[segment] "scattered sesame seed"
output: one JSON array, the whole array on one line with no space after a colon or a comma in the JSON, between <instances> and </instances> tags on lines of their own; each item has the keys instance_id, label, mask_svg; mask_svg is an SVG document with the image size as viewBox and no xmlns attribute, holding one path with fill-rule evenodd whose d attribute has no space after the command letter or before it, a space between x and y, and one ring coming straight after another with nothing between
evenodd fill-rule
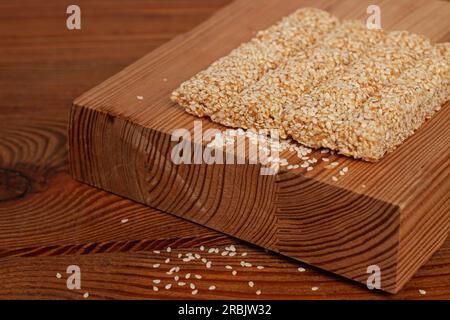
<instances>
[{"instance_id":1,"label":"scattered sesame seed","mask_svg":"<svg viewBox=\"0 0 450 320\"><path fill-rule=\"evenodd\" d=\"M190 272L189 274L188 272L185 276L185 279L189 279L191 276Z\"/></svg>"},{"instance_id":2,"label":"scattered sesame seed","mask_svg":"<svg viewBox=\"0 0 450 320\"><path fill-rule=\"evenodd\" d=\"M202 279L202 276L198 274L196 274L195 277L197 279Z\"/></svg>"},{"instance_id":3,"label":"scattered sesame seed","mask_svg":"<svg viewBox=\"0 0 450 320\"><path fill-rule=\"evenodd\" d=\"M236 250L236 249L234 245L232 245L229 247L229 251L231 251L235 252Z\"/></svg>"},{"instance_id":4,"label":"scattered sesame seed","mask_svg":"<svg viewBox=\"0 0 450 320\"><path fill-rule=\"evenodd\" d=\"M158 279L154 279L153 282L153 283L158 284L162 281Z\"/></svg>"},{"instance_id":5,"label":"scattered sesame seed","mask_svg":"<svg viewBox=\"0 0 450 320\"><path fill-rule=\"evenodd\" d=\"M248 253L246 252L244 252L240 255L243 257L247 256Z\"/></svg>"},{"instance_id":6,"label":"scattered sesame seed","mask_svg":"<svg viewBox=\"0 0 450 320\"><path fill-rule=\"evenodd\" d=\"M136 98L139 100L144 100L144 97L142 96L137 96Z\"/></svg>"},{"instance_id":7,"label":"scattered sesame seed","mask_svg":"<svg viewBox=\"0 0 450 320\"><path fill-rule=\"evenodd\" d=\"M56 273L56 278L60 279L62 276L60 273Z\"/></svg>"},{"instance_id":8,"label":"scattered sesame seed","mask_svg":"<svg viewBox=\"0 0 450 320\"><path fill-rule=\"evenodd\" d=\"M248 283L249 287L252 287L250 288L254 287L254 282L253 281L249 281Z\"/></svg>"},{"instance_id":9,"label":"scattered sesame seed","mask_svg":"<svg viewBox=\"0 0 450 320\"><path fill-rule=\"evenodd\" d=\"M160 264L153 264L153 268L159 268L160 266Z\"/></svg>"},{"instance_id":10,"label":"scattered sesame seed","mask_svg":"<svg viewBox=\"0 0 450 320\"><path fill-rule=\"evenodd\" d=\"M233 267L229 265L226 265L225 268L230 270L234 268Z\"/></svg>"},{"instance_id":11,"label":"scattered sesame seed","mask_svg":"<svg viewBox=\"0 0 450 320\"><path fill-rule=\"evenodd\" d=\"M305 268L301 267L300 266L297 270L300 272L304 272L307 270Z\"/></svg>"},{"instance_id":12,"label":"scattered sesame seed","mask_svg":"<svg viewBox=\"0 0 450 320\"><path fill-rule=\"evenodd\" d=\"M172 251L171 247L167 247L166 251L169 253Z\"/></svg>"},{"instance_id":13,"label":"scattered sesame seed","mask_svg":"<svg viewBox=\"0 0 450 320\"><path fill-rule=\"evenodd\" d=\"M178 282L179 278L179 277L177 274L174 278L174 281Z\"/></svg>"},{"instance_id":14,"label":"scattered sesame seed","mask_svg":"<svg viewBox=\"0 0 450 320\"><path fill-rule=\"evenodd\" d=\"M196 287L194 283L190 283L190 287L193 291Z\"/></svg>"},{"instance_id":15,"label":"scattered sesame seed","mask_svg":"<svg viewBox=\"0 0 450 320\"><path fill-rule=\"evenodd\" d=\"M200 246L200 250L203 251L205 250L205 248L202 244L202 246Z\"/></svg>"},{"instance_id":16,"label":"scattered sesame seed","mask_svg":"<svg viewBox=\"0 0 450 320\"><path fill-rule=\"evenodd\" d=\"M178 285L180 286L184 286L187 284L184 282L178 282Z\"/></svg>"},{"instance_id":17,"label":"scattered sesame seed","mask_svg":"<svg viewBox=\"0 0 450 320\"><path fill-rule=\"evenodd\" d=\"M216 286L215 285L211 285L211 287L210 285L208 289L211 290L215 290L216 288Z\"/></svg>"},{"instance_id":18,"label":"scattered sesame seed","mask_svg":"<svg viewBox=\"0 0 450 320\"><path fill-rule=\"evenodd\" d=\"M172 283L171 285L170 283L166 285L165 288L167 290L168 290L172 287Z\"/></svg>"},{"instance_id":19,"label":"scattered sesame seed","mask_svg":"<svg viewBox=\"0 0 450 320\"><path fill-rule=\"evenodd\" d=\"M264 269L264 266L257 266L257 269Z\"/></svg>"},{"instance_id":20,"label":"scattered sesame seed","mask_svg":"<svg viewBox=\"0 0 450 320\"><path fill-rule=\"evenodd\" d=\"M192 291L192 295L196 295L198 292L198 290L196 289Z\"/></svg>"},{"instance_id":21,"label":"scattered sesame seed","mask_svg":"<svg viewBox=\"0 0 450 320\"><path fill-rule=\"evenodd\" d=\"M211 268L212 262L210 261L209 260L206 264L207 269L208 268Z\"/></svg>"},{"instance_id":22,"label":"scattered sesame seed","mask_svg":"<svg viewBox=\"0 0 450 320\"><path fill-rule=\"evenodd\" d=\"M237 275L237 271L235 270L233 270L232 273L233 276L236 276Z\"/></svg>"},{"instance_id":23,"label":"scattered sesame seed","mask_svg":"<svg viewBox=\"0 0 450 320\"><path fill-rule=\"evenodd\" d=\"M160 290L159 289L157 286L153 286L153 289L155 292Z\"/></svg>"},{"instance_id":24,"label":"scattered sesame seed","mask_svg":"<svg viewBox=\"0 0 450 320\"><path fill-rule=\"evenodd\" d=\"M170 263L170 258L167 258L165 261L166 264Z\"/></svg>"},{"instance_id":25,"label":"scattered sesame seed","mask_svg":"<svg viewBox=\"0 0 450 320\"><path fill-rule=\"evenodd\" d=\"M331 176L333 177L331 179L335 182L339 181L337 180L339 179L335 176Z\"/></svg>"},{"instance_id":26,"label":"scattered sesame seed","mask_svg":"<svg viewBox=\"0 0 450 320\"><path fill-rule=\"evenodd\" d=\"M83 296L85 299L89 297L89 293L87 292L85 292Z\"/></svg>"},{"instance_id":27,"label":"scattered sesame seed","mask_svg":"<svg viewBox=\"0 0 450 320\"><path fill-rule=\"evenodd\" d=\"M158 254L160 254L160 251L158 250L154 250L153 253Z\"/></svg>"},{"instance_id":28,"label":"scattered sesame seed","mask_svg":"<svg viewBox=\"0 0 450 320\"><path fill-rule=\"evenodd\" d=\"M121 220L121 223L125 224L126 223L129 221L127 218L125 218Z\"/></svg>"},{"instance_id":29,"label":"scattered sesame seed","mask_svg":"<svg viewBox=\"0 0 450 320\"><path fill-rule=\"evenodd\" d=\"M421 289L419 289L419 293L422 295L426 295L427 292L425 290Z\"/></svg>"},{"instance_id":30,"label":"scattered sesame seed","mask_svg":"<svg viewBox=\"0 0 450 320\"><path fill-rule=\"evenodd\" d=\"M313 291L317 291L320 289L317 287L312 287L311 290Z\"/></svg>"},{"instance_id":31,"label":"scattered sesame seed","mask_svg":"<svg viewBox=\"0 0 450 320\"><path fill-rule=\"evenodd\" d=\"M256 293L256 295L261 295L262 291L261 293L261 290L257 290Z\"/></svg>"}]
</instances>

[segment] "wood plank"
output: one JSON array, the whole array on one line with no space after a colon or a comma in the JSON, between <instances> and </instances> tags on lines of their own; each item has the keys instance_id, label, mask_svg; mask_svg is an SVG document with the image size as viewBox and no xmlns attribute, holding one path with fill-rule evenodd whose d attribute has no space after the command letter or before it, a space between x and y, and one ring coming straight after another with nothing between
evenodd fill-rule
<instances>
[{"instance_id":1,"label":"wood plank","mask_svg":"<svg viewBox=\"0 0 450 320\"><path fill-rule=\"evenodd\" d=\"M373 164L338 156L333 160L341 162L337 170L324 170L326 163L322 163L312 172L282 172L276 176L260 176L258 165L229 166L212 165L174 165L169 157L174 144L170 140L172 131L183 127L193 132L193 118L169 101L170 92L181 83L254 35L255 31L265 28L299 7L313 6L327 10L340 18L364 18L369 1L284 1L260 0L256 1L236 1L186 35L177 38L146 56L76 100L71 114L70 139L72 175L78 180L165 211L360 282L366 282L368 265L379 265L383 274L383 290L396 293L442 243L450 229L450 211L448 207L448 190L450 186L448 177L450 137L447 124L450 116L448 105L420 131L397 150L378 163ZM406 29L429 36L435 41L449 41L450 21L438 18L450 12L449 3L404 0L380 2L384 28L389 29ZM335 183L330 179L345 165L352 173ZM202 119L203 128L224 128ZM417 23L439 19L439 24ZM137 100L136 96L144 96L144 100ZM312 154L320 159L320 152Z\"/></svg>"},{"instance_id":2,"label":"wood plank","mask_svg":"<svg viewBox=\"0 0 450 320\"><path fill-rule=\"evenodd\" d=\"M230 1L214 0L139 0L77 1L86 17L82 31L70 32L63 28L65 7L61 2L53 0L44 2L32 0L25 4L17 2L0 2L0 122L0 279L0 299L24 298L81 299L85 289L90 292L90 298L140 298L147 299L192 297L189 291L150 292L135 283L148 284L160 273L145 263L153 260L152 251L170 246L185 253L202 244L222 247L232 243L249 252L251 261L266 265L265 269L244 272L251 278L263 280L263 294L258 298L317 299L449 299L450 267L450 240L446 243L398 294L393 296L371 291L328 273L306 266L306 273L295 272L299 264L278 255L273 255L208 229L133 202L75 182L68 175L66 140L68 116L72 99L179 33L187 31L205 19L214 11ZM203 273L205 280L223 284L222 288L213 293L199 292L198 298L242 297L257 298L244 281L244 274L239 280L231 278L229 272L225 268ZM82 281L83 292L67 290L64 282L66 266L73 263L81 265L86 282ZM56 282L55 272L60 272L64 277ZM417 289L426 289L427 295L421 295ZM319 285L321 290L313 292L310 288ZM119 222L124 218L130 218L126 225Z\"/></svg>"},{"instance_id":3,"label":"wood plank","mask_svg":"<svg viewBox=\"0 0 450 320\"><path fill-rule=\"evenodd\" d=\"M420 299L448 299L450 268L450 237L441 249L412 279L399 294L392 295L378 291L373 292L364 287L308 266L305 272L298 272L299 264L276 254L269 254L260 249L228 239L214 244L223 249L225 245L235 244L239 253L248 252L246 260L256 265L262 265L265 269L243 268L238 264L243 257L224 257L220 255L204 255L213 261L212 269L206 269L203 264L196 261L188 263L181 262L176 258L179 253L201 253L198 248L199 242L189 248L173 247L171 254L166 253L154 254L150 247L145 251L116 253L78 254L66 254L48 257L42 256L0 259L0 268L6 272L0 273L1 290L0 299L83 299L84 293L89 292L89 299L224 299L229 300L252 299L305 299L309 300L322 299L366 299L387 300ZM190 281L183 280L188 283L194 282L199 291L194 297L186 285L182 287L175 284L174 275L167 275L166 271L177 264L182 268L178 274L183 279L188 272L192 274ZM81 290L69 290L66 286L66 267L75 264L81 268ZM153 291L153 279L161 279L159 292ZM230 265L239 272L235 277L224 266ZM165 258L172 257L170 264L164 264ZM164 289L165 284L173 283L169 290ZM247 285L250 280L256 285L252 288ZM195 279L194 274L200 274L203 279ZM207 289L214 284L216 289L211 291ZM153 268L153 264L161 264L160 268ZM261 290L261 295L256 295L256 290ZM61 279L56 278L57 273L61 274ZM312 287L318 287L318 291L313 291ZM421 294L418 290L424 290L425 294Z\"/></svg>"}]
</instances>

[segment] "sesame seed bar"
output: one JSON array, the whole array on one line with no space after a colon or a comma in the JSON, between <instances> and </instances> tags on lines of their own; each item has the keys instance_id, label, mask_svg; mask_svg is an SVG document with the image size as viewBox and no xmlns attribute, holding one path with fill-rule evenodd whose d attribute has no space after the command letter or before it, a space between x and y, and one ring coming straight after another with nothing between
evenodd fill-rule
<instances>
[{"instance_id":1,"label":"sesame seed bar","mask_svg":"<svg viewBox=\"0 0 450 320\"><path fill-rule=\"evenodd\" d=\"M289 137L306 146L316 148L324 147L355 158L370 161L377 161L408 138L450 98L450 43L434 45L426 38L404 31L388 32L380 30L368 30L362 23L347 21L341 22L317 9L302 9L265 31L258 33L257 37L216 62L209 68L183 84L171 97L190 113L199 116L208 116L214 121L230 127L250 129L278 129L282 138ZM301 20L309 21L307 26L299 27ZM278 43L274 48L270 42ZM275 40L282 37L281 43Z\"/></svg>"},{"instance_id":2,"label":"sesame seed bar","mask_svg":"<svg viewBox=\"0 0 450 320\"><path fill-rule=\"evenodd\" d=\"M265 73L282 65L292 56L309 48L338 24L338 19L326 12L315 8L305 8L297 11L266 30L258 32L255 38L234 50L227 56L213 63L208 69L201 72L181 85L177 90L172 93L172 99L187 110L186 111L197 116L209 116L229 105L229 101L233 99L245 89L263 77Z\"/></svg>"},{"instance_id":3,"label":"sesame seed bar","mask_svg":"<svg viewBox=\"0 0 450 320\"><path fill-rule=\"evenodd\" d=\"M396 85L398 77L405 71L416 65L431 54L433 46L427 39L407 32L390 32L387 38L387 42L368 50L368 54L353 64L343 73L317 87L307 96L302 96L294 107L288 106L285 111L284 124L289 135L297 141L310 147L323 147L338 151L342 154L351 156L369 161L375 161L381 158L389 147L379 149L384 133L380 130L372 132L374 126L378 128L385 124L372 122L374 114L383 114L387 109L385 105L376 105L373 109L369 108L368 101L378 101L383 89L387 86ZM375 144L378 149L374 149Z\"/></svg>"},{"instance_id":4,"label":"sesame seed bar","mask_svg":"<svg viewBox=\"0 0 450 320\"><path fill-rule=\"evenodd\" d=\"M310 93L313 88L325 82L336 73L340 72L353 62L357 60L367 52L370 47L384 42L386 38L386 32L368 30L364 24L354 21L349 21L343 23L331 32L309 50L299 53L290 59L286 65L266 74L262 79L242 92L240 96L227 108L222 109L211 116L212 120L228 126L241 127L247 129L279 129L281 138L286 138L286 132L282 124L284 111L287 107L297 105L301 97Z\"/></svg>"}]
</instances>

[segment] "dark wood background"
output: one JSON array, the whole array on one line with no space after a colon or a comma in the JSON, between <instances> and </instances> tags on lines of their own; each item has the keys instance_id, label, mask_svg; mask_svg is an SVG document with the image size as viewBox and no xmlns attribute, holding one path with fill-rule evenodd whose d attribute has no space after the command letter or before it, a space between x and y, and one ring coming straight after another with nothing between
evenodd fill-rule
<instances>
[{"instance_id":1,"label":"dark wood background","mask_svg":"<svg viewBox=\"0 0 450 320\"><path fill-rule=\"evenodd\" d=\"M206 19L231 0L142 0L122 1L80 0L76 2L82 9L82 30L70 31L66 29L66 8L72 2L59 0L14 2L2 0L0 4L0 298L53 298L84 299L83 294L89 293L88 299L130 298L144 298L305 299L450 299L450 238L398 295L373 292L362 286L306 265L306 272L298 272L299 263L273 254L213 231L73 181L68 172L66 141L67 119L73 99L173 37L189 30ZM173 266L181 266L180 276L190 273L202 275L202 279L184 280L196 283L199 293L194 297L189 288L175 285L167 291L163 285L172 282L173 276L165 273ZM79 265L82 273L82 290L68 290L65 282L67 265ZM231 244L237 246L238 254L232 258L198 251L199 246L223 248ZM214 262L212 268L207 270L201 261L181 262L177 254L198 253ZM153 279L162 279L159 292L153 290ZM254 267L247 268L239 266L241 260L251 262ZM225 265L231 265L239 273L234 277ZM153 250L164 250L169 245L173 252L154 253ZM252 289L247 283L251 280L256 284ZM165 265L164 260L170 256L172 261ZM207 290L210 285L218 287L213 291ZM243 252L249 253L245 258L239 255ZM255 265L262 265L265 269L256 269ZM152 268L157 263L162 265L158 268ZM255 290L262 290L258 297Z\"/></svg>"}]
</instances>

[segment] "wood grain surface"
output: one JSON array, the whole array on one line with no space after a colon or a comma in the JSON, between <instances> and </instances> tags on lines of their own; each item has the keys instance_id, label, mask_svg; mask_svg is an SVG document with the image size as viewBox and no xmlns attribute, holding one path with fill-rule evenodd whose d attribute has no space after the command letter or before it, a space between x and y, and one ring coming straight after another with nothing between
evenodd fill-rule
<instances>
[{"instance_id":1,"label":"wood grain surface","mask_svg":"<svg viewBox=\"0 0 450 320\"><path fill-rule=\"evenodd\" d=\"M166 273L169 267L180 265L183 276L187 272L201 274L203 278L194 280L200 292L194 298L332 299L450 299L450 240L446 241L443 246L417 273L401 292L395 295L367 291L365 287L305 265L306 272L298 272L299 263L262 250L211 230L79 183L71 179L68 173L66 145L67 121L72 99L119 71L124 67L178 34L192 29L229 1L184 0L177 1L77 1L83 12L82 31L69 31L65 28L66 4L59 1L29 1L19 4L4 1L0 2L0 172L0 298L49 298L82 299L85 292L89 292L89 299L176 298L193 298L191 291L184 287L153 291L152 280L159 278L165 284L171 281ZM199 262L184 263L177 258L178 253L199 252L199 245L223 248L231 244L237 245L238 256L224 257L213 254L206 254L213 262L213 268L207 269ZM78 264L82 271L82 290L68 290L65 284L66 267L72 264ZM240 267L241 252L249 252L245 260L254 264L249 268ZM172 252L156 254L152 250L162 250L172 246ZM224 265L230 265L239 272L235 277ZM247 286L250 279L256 283L254 289ZM168 265L163 264L168 255L172 258ZM210 285L216 285L216 291L207 290ZM161 263L160 268L153 268L154 263ZM257 289L263 291L259 297L255 293ZM63 279L55 278L59 272ZM256 269L261 264L265 269Z\"/></svg>"},{"instance_id":2,"label":"wood grain surface","mask_svg":"<svg viewBox=\"0 0 450 320\"><path fill-rule=\"evenodd\" d=\"M447 147L450 143L447 124L450 119L450 107L444 106L436 116L394 152L375 164L334 155L330 161L340 163L335 170L326 169L330 162L321 161L322 153L316 150L310 156L318 161L313 171L282 169L277 175L267 176L260 175L260 166L248 163L241 165L175 165L170 157L176 142L171 141L171 133L180 128L187 129L195 140L194 123L200 119L186 113L169 99L170 93L179 85L234 48L253 37L256 30L263 30L300 7L313 6L327 11L341 19L364 19L367 15L366 9L373 2L356 0L322 1L298 0L237 0L186 35L167 43L75 100L69 127L69 157L74 178L78 180L236 237L249 242L365 284L368 266L377 265L383 273L382 290L397 293L414 273L444 241L450 229L449 188L450 151ZM449 41L450 22L439 18L450 12L450 4L442 2L403 0L379 2L385 30L407 30L429 36L433 42ZM202 128L226 129L203 118ZM193 141L192 150L205 147L209 141ZM345 167L350 168L350 174L342 177L338 172ZM417 22L436 20L440 23L430 24ZM300 165L303 161L298 159L292 163ZM283 157L295 157L294 152ZM332 176L339 176L338 181L333 181Z\"/></svg>"}]
</instances>

